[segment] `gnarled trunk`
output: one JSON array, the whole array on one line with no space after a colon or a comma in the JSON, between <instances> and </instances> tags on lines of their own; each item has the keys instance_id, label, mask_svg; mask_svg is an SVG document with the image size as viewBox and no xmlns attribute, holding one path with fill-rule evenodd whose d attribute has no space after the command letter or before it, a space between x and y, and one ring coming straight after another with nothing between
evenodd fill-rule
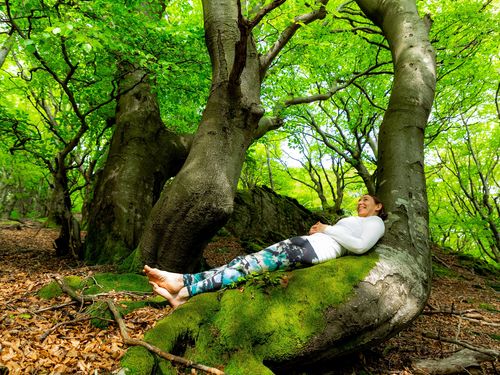
<instances>
[{"instance_id":1,"label":"gnarled trunk","mask_svg":"<svg viewBox=\"0 0 500 375\"><path fill-rule=\"evenodd\" d=\"M116 126L104 170L100 173L94 192L93 202L89 213L88 234L85 245L84 258L89 261L103 263L115 263L127 256L136 248L150 212L158 198L166 180L177 173L185 159L189 148L190 138L176 135L168 131L161 120L157 98L147 81L145 71L133 70L120 83L120 91L125 92L119 99L116 111Z\"/></svg>"},{"instance_id":2,"label":"gnarled trunk","mask_svg":"<svg viewBox=\"0 0 500 375\"><path fill-rule=\"evenodd\" d=\"M206 41L212 62L212 82L211 91L197 132L194 138L189 155L181 170L170 185L166 186L159 200L152 211L139 245L142 257L145 262L173 271L186 272L198 267L203 247L218 230L225 224L232 212L237 183L245 156L246 151L253 139L259 120L263 113L260 104L260 78L258 57L252 38L240 32L238 25L238 11L237 2L229 0L204 1L204 10ZM241 50L236 50L243 45L247 46Z\"/></svg>"}]
</instances>

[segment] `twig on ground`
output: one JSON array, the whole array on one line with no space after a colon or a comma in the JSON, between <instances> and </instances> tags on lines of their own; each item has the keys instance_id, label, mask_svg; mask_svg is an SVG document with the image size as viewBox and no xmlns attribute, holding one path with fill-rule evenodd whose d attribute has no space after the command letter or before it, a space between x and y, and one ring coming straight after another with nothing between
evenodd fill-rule
<instances>
[{"instance_id":1,"label":"twig on ground","mask_svg":"<svg viewBox=\"0 0 500 375\"><path fill-rule=\"evenodd\" d=\"M223 371L187 360L186 358L180 357L163 351L159 348L141 340L131 338L128 334L125 324L118 311L115 305L111 300L107 299L106 302L119 327L121 335L125 344L135 346L142 346L161 357L173 362L176 362L188 367L199 369L211 374L224 375ZM63 291L69 295L73 299L81 303L82 304L86 302L91 302L95 301L96 296L92 295L79 295L69 286L65 282L61 277L55 277L54 278ZM93 319L89 317L84 320Z\"/></svg>"},{"instance_id":2,"label":"twig on ground","mask_svg":"<svg viewBox=\"0 0 500 375\"><path fill-rule=\"evenodd\" d=\"M425 315L441 314L458 315L462 315L466 314L480 312L476 309L472 309L464 310L458 311L460 310L454 310L453 307L449 310L443 309L441 310L423 311L422 314ZM435 307L432 308L435 309Z\"/></svg>"},{"instance_id":3,"label":"twig on ground","mask_svg":"<svg viewBox=\"0 0 500 375\"><path fill-rule=\"evenodd\" d=\"M39 341L42 342L53 332L62 326L67 325L78 323L92 319L94 317L87 316L85 317L79 318L71 320L72 321L62 322L58 323L39 337Z\"/></svg>"},{"instance_id":4,"label":"twig on ground","mask_svg":"<svg viewBox=\"0 0 500 375\"><path fill-rule=\"evenodd\" d=\"M36 314L47 311L60 309L61 308L72 305L76 304L79 302L74 300L70 302L69 302L59 305L51 306L43 308L40 309L32 312L32 314Z\"/></svg>"},{"instance_id":5,"label":"twig on ground","mask_svg":"<svg viewBox=\"0 0 500 375\"><path fill-rule=\"evenodd\" d=\"M91 302L95 301L95 297L91 295L79 295L70 287L69 287L63 279L57 276L53 277L57 283L60 287L62 291L69 295L72 299L79 302L83 304L86 302Z\"/></svg>"},{"instance_id":6,"label":"twig on ground","mask_svg":"<svg viewBox=\"0 0 500 375\"><path fill-rule=\"evenodd\" d=\"M437 262L441 264L448 269L451 269L451 267L444 261L434 254L432 256Z\"/></svg>"},{"instance_id":7,"label":"twig on ground","mask_svg":"<svg viewBox=\"0 0 500 375\"><path fill-rule=\"evenodd\" d=\"M111 300L106 300L107 304L115 319L119 327L121 335L125 344L128 345L138 346L142 346L161 357L173 362L176 362L188 367L199 369L211 374L223 375L225 373L218 369L199 364L182 357L177 356L163 351L159 348L144 341L136 339L130 338L127 331L126 326L122 318L115 305Z\"/></svg>"},{"instance_id":8,"label":"twig on ground","mask_svg":"<svg viewBox=\"0 0 500 375\"><path fill-rule=\"evenodd\" d=\"M486 348L475 346L463 341L453 339L435 335L428 333L423 332L424 337L440 341L441 342L445 342L459 345L466 348L488 355L496 359L500 357L500 352L493 349Z\"/></svg>"}]
</instances>

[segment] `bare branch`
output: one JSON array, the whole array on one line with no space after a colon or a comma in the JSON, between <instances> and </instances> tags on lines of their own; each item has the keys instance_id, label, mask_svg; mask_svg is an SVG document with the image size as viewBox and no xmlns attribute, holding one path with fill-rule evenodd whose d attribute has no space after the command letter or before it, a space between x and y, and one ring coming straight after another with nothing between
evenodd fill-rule
<instances>
[{"instance_id":1,"label":"bare branch","mask_svg":"<svg viewBox=\"0 0 500 375\"><path fill-rule=\"evenodd\" d=\"M291 39L302 25L306 25L319 19L323 19L326 15L326 6L329 0L319 0L320 7L312 12L295 17L294 22L284 30L276 42L271 48L269 52L260 58L260 73L261 79L264 77L267 70L278 54Z\"/></svg>"},{"instance_id":2,"label":"bare branch","mask_svg":"<svg viewBox=\"0 0 500 375\"><path fill-rule=\"evenodd\" d=\"M363 72L358 73L353 75L350 79L346 81L341 84L338 84L333 87L327 92L323 94L318 94L309 96L301 97L294 98L286 101L284 106L288 106L311 103L318 101L324 101L329 99L338 92L346 88L350 85L354 83L358 78L369 75L374 74L374 70L382 66L388 64L392 64L389 62L382 62L384 63L379 63L370 67Z\"/></svg>"},{"instance_id":3,"label":"bare branch","mask_svg":"<svg viewBox=\"0 0 500 375\"><path fill-rule=\"evenodd\" d=\"M252 20L248 22L250 29L253 29L263 18L266 15L287 1L285 0L274 0L269 4L260 9Z\"/></svg>"},{"instance_id":4,"label":"bare branch","mask_svg":"<svg viewBox=\"0 0 500 375\"><path fill-rule=\"evenodd\" d=\"M141 340L130 338L127 331L126 325L114 303L108 299L106 301L111 312L120 329L120 333L126 345L135 346L141 346L156 354L161 357L170 361L179 363L184 366L198 369L211 374L224 375L224 372L215 368L196 363L185 358L168 353L153 345Z\"/></svg>"}]
</instances>

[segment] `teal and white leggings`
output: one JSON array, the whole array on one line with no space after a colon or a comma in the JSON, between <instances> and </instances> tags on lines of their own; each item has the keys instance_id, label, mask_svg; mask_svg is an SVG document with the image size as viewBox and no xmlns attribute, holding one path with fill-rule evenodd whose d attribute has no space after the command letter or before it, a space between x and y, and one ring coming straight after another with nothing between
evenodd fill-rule
<instances>
[{"instance_id":1,"label":"teal and white leggings","mask_svg":"<svg viewBox=\"0 0 500 375\"><path fill-rule=\"evenodd\" d=\"M231 284L240 281L248 275L253 274L259 274L269 271L282 270L292 268L301 265L305 266L312 265L317 258L316 254L309 242L305 237L294 237L275 244L258 252L244 256L238 256L226 265L203 272L194 274L183 274L184 284L187 288L190 296L211 291L218 290Z\"/></svg>"}]
</instances>

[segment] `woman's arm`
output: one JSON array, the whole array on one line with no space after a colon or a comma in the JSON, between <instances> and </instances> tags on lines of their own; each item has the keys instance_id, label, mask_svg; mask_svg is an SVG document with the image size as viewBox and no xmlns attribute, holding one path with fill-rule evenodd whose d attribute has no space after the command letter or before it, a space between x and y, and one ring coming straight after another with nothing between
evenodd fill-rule
<instances>
[{"instance_id":1,"label":"woman's arm","mask_svg":"<svg viewBox=\"0 0 500 375\"><path fill-rule=\"evenodd\" d=\"M343 247L349 251L356 254L363 254L373 247L383 235L385 231L385 227L382 219L376 216L374 216L367 218L359 218L360 222L358 223L349 223L349 220L341 221L335 225L331 226L323 224L324 226L319 226L322 230L322 232L330 236L335 240Z\"/></svg>"}]
</instances>

